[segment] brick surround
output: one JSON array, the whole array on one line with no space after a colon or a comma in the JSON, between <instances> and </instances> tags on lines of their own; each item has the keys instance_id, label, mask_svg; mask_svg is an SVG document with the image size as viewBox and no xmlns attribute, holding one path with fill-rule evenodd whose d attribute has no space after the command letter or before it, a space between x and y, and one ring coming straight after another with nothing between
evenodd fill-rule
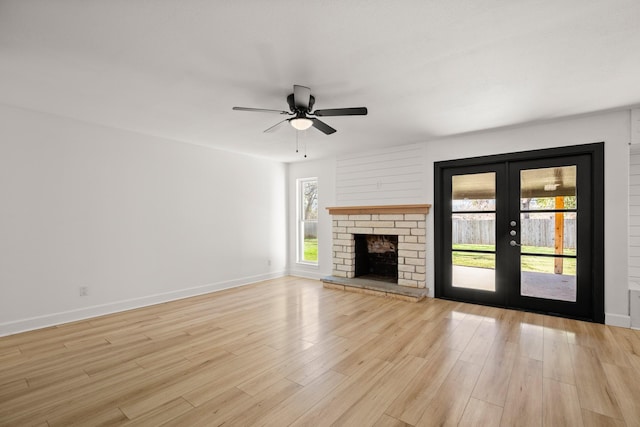
<instances>
[{"instance_id":1,"label":"brick surround","mask_svg":"<svg viewBox=\"0 0 640 427\"><path fill-rule=\"evenodd\" d=\"M332 216L333 246L333 276L350 279L355 276L355 234L398 235L398 285L415 288L426 288L426 218L430 205L399 205L397 206L372 206L329 208L329 212Z\"/></svg>"}]
</instances>

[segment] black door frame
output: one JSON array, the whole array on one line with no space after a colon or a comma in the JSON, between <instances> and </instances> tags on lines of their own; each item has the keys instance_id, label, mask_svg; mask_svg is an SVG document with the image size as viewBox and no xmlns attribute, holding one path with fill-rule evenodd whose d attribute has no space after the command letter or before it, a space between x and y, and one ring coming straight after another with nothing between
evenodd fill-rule
<instances>
[{"instance_id":1,"label":"black door frame","mask_svg":"<svg viewBox=\"0 0 640 427\"><path fill-rule=\"evenodd\" d=\"M474 166L481 167L495 163L500 163L535 160L581 155L589 155L591 172L592 203L590 213L592 224L590 248L592 264L589 272L592 278L592 304L590 316L580 318L604 324L604 165L604 142L589 144L543 149L445 161L434 162L434 222L435 298L446 298L443 294L443 286L450 279L446 262L448 252L451 248L445 248L444 226L447 212L444 205L447 195L443 190L445 171L452 168ZM455 300L496 306L505 306L490 300L468 300L462 297L454 296ZM505 236L497 235L497 241Z\"/></svg>"}]
</instances>

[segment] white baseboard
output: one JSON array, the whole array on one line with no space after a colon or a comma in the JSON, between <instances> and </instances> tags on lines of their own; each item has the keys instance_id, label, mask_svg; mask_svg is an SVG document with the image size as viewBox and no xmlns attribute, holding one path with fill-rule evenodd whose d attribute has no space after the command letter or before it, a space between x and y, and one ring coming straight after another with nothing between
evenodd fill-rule
<instances>
[{"instance_id":1,"label":"white baseboard","mask_svg":"<svg viewBox=\"0 0 640 427\"><path fill-rule=\"evenodd\" d=\"M244 286L262 281L286 276L287 271L281 271L247 277L199 286L171 292L153 295L73 310L49 314L0 324L0 337L62 324L143 307L186 298L232 288Z\"/></svg>"},{"instance_id":2,"label":"white baseboard","mask_svg":"<svg viewBox=\"0 0 640 427\"><path fill-rule=\"evenodd\" d=\"M606 325L622 327L626 328L630 328L631 324L631 320L630 316L614 314L609 313L605 313L605 323Z\"/></svg>"}]
</instances>

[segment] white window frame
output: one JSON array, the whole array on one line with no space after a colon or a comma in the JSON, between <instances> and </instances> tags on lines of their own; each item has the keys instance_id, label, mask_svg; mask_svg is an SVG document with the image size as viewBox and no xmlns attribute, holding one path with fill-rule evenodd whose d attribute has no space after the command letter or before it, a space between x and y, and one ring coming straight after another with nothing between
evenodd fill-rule
<instances>
[{"instance_id":1,"label":"white window frame","mask_svg":"<svg viewBox=\"0 0 640 427\"><path fill-rule=\"evenodd\" d=\"M304 259L304 238L305 222L318 223L318 220L305 220L303 217L304 208L303 207L304 200L302 191L304 183L312 181L315 181L318 189L319 189L318 181L318 177L309 177L297 179L297 189L296 194L297 200L296 225L296 243L297 263L313 266L317 266L319 261L310 261Z\"/></svg>"}]
</instances>

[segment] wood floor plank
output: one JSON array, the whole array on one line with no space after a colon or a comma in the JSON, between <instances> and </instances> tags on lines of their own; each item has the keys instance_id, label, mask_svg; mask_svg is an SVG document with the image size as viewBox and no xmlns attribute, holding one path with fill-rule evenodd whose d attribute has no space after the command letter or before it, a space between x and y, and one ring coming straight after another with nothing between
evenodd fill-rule
<instances>
[{"instance_id":1,"label":"wood floor plank","mask_svg":"<svg viewBox=\"0 0 640 427\"><path fill-rule=\"evenodd\" d=\"M544 377L568 384L575 384L575 378L569 345L568 343L562 340L548 339L543 340L543 359L544 363L543 372Z\"/></svg>"},{"instance_id":2,"label":"wood floor plank","mask_svg":"<svg viewBox=\"0 0 640 427\"><path fill-rule=\"evenodd\" d=\"M140 426L154 426L163 424L191 411L194 407L184 399L180 397L172 401L166 403L146 413L141 415L133 420L128 420L123 424L129 427Z\"/></svg>"},{"instance_id":3,"label":"wood floor plank","mask_svg":"<svg viewBox=\"0 0 640 427\"><path fill-rule=\"evenodd\" d=\"M518 356L543 361L544 357L544 349L543 328L541 327L536 331L535 329L528 327L531 325L524 325L521 331L518 344Z\"/></svg>"},{"instance_id":4,"label":"wood floor plank","mask_svg":"<svg viewBox=\"0 0 640 427\"><path fill-rule=\"evenodd\" d=\"M8 345L4 348L0 348L0 363L6 362L9 359L18 357L22 355L22 353L18 346L10 346Z\"/></svg>"},{"instance_id":5,"label":"wood floor plank","mask_svg":"<svg viewBox=\"0 0 640 427\"><path fill-rule=\"evenodd\" d=\"M408 355L396 363L393 367L385 376L381 377L379 381L353 405L334 422L333 426L373 425L383 414L385 410L397 395L404 389L414 376L425 364L426 360L414 356Z\"/></svg>"},{"instance_id":6,"label":"wood floor plank","mask_svg":"<svg viewBox=\"0 0 640 427\"><path fill-rule=\"evenodd\" d=\"M565 324L565 319L557 317L551 316L545 316L544 321L543 338L546 340L555 340L564 342L569 343L569 338L567 332L567 328Z\"/></svg>"},{"instance_id":7,"label":"wood floor plank","mask_svg":"<svg viewBox=\"0 0 640 427\"><path fill-rule=\"evenodd\" d=\"M582 419L581 409L577 391L575 386L553 380L548 378L543 378L543 427L581 427L584 425Z\"/></svg>"},{"instance_id":8,"label":"wood floor plank","mask_svg":"<svg viewBox=\"0 0 640 427\"><path fill-rule=\"evenodd\" d=\"M636 355L640 357L640 334L633 330L624 328L616 327L608 327L608 328L618 343L627 353Z\"/></svg>"},{"instance_id":9,"label":"wood floor plank","mask_svg":"<svg viewBox=\"0 0 640 427\"><path fill-rule=\"evenodd\" d=\"M432 326L429 332L425 335L423 337L421 341L415 343L409 350L409 354L419 357L427 359L431 358L442 347L446 345L449 337L461 323L461 319L454 319L447 317L445 317L436 322L435 326Z\"/></svg>"},{"instance_id":10,"label":"wood floor plank","mask_svg":"<svg viewBox=\"0 0 640 427\"><path fill-rule=\"evenodd\" d=\"M394 334L384 335L386 341L376 350L376 357L385 360L392 362L399 360L409 353L412 348L416 338L417 332L410 329L398 328ZM426 327L428 322L422 320L420 325L422 328Z\"/></svg>"},{"instance_id":11,"label":"wood floor plank","mask_svg":"<svg viewBox=\"0 0 640 427\"><path fill-rule=\"evenodd\" d=\"M266 426L277 427L291 424L314 406L323 398L330 393L348 377L344 375L330 370L319 377L314 381L278 405L261 419L256 425L261 426Z\"/></svg>"},{"instance_id":12,"label":"wood floor plank","mask_svg":"<svg viewBox=\"0 0 640 427\"><path fill-rule=\"evenodd\" d=\"M483 365L489 354L497 333L495 326L495 324L487 322L481 322L472 338L471 339L460 356L460 360Z\"/></svg>"},{"instance_id":13,"label":"wood floor plank","mask_svg":"<svg viewBox=\"0 0 640 427\"><path fill-rule=\"evenodd\" d=\"M582 412L582 417L585 427L626 427L627 425L623 420L619 419L612 418L598 413L583 409Z\"/></svg>"},{"instance_id":14,"label":"wood floor plank","mask_svg":"<svg viewBox=\"0 0 640 427\"><path fill-rule=\"evenodd\" d=\"M497 330L496 339L511 342L519 342L519 338L521 333L521 325L524 317L524 313L513 310L501 310L496 318L497 324Z\"/></svg>"},{"instance_id":15,"label":"wood floor plank","mask_svg":"<svg viewBox=\"0 0 640 427\"><path fill-rule=\"evenodd\" d=\"M431 399L422 416L416 424L416 427L425 427L449 425L456 425L460 420L463 414L480 373L481 369L479 365L458 360L442 385L438 390L435 396Z\"/></svg>"},{"instance_id":16,"label":"wood floor plank","mask_svg":"<svg viewBox=\"0 0 640 427\"><path fill-rule=\"evenodd\" d=\"M0 338L0 425L203 425L338 425L377 426L458 425L635 426L640 418L640 331L534 314L434 299L414 303L324 289L318 281L292 277L284 277L238 288Z\"/></svg>"},{"instance_id":17,"label":"wood floor plank","mask_svg":"<svg viewBox=\"0 0 640 427\"><path fill-rule=\"evenodd\" d=\"M621 410L624 419L628 425L640 424L640 399L634 393L640 381L640 374L636 372L628 367L623 367L613 364L603 363L602 365L607 379L615 395L618 404Z\"/></svg>"},{"instance_id":18,"label":"wood floor plank","mask_svg":"<svg viewBox=\"0 0 640 427\"><path fill-rule=\"evenodd\" d=\"M601 331L600 339L594 342L594 349L600 361L604 363L612 364L623 367L632 367L631 359L627 357L627 353L622 348L611 331L611 328L607 327L603 328L599 325L589 324L590 328Z\"/></svg>"},{"instance_id":19,"label":"wood floor plank","mask_svg":"<svg viewBox=\"0 0 640 427\"><path fill-rule=\"evenodd\" d=\"M460 427L498 427L500 424L503 408L471 397L466 407L461 420L458 425Z\"/></svg>"},{"instance_id":20,"label":"wood floor plank","mask_svg":"<svg viewBox=\"0 0 640 427\"><path fill-rule=\"evenodd\" d=\"M358 372L341 383L330 395L326 396L312 408L290 425L294 426L330 426L345 412L365 394L393 367L391 363L377 359L374 359L369 362L366 362Z\"/></svg>"},{"instance_id":21,"label":"wood floor plank","mask_svg":"<svg viewBox=\"0 0 640 427\"><path fill-rule=\"evenodd\" d=\"M245 408L227 421L227 424L231 426L254 426L264 418L264 414L271 411L275 407L301 390L304 387L287 379L283 379L258 394L248 401Z\"/></svg>"},{"instance_id":22,"label":"wood floor plank","mask_svg":"<svg viewBox=\"0 0 640 427\"><path fill-rule=\"evenodd\" d=\"M414 377L408 384L406 388L400 393L386 410L387 414L408 424L415 425L419 420L425 411L429 403L435 396L457 362L459 358L460 353L449 349L443 346L438 352L433 355L421 369L416 372Z\"/></svg>"},{"instance_id":23,"label":"wood floor plank","mask_svg":"<svg viewBox=\"0 0 640 427\"><path fill-rule=\"evenodd\" d=\"M468 315L463 319L459 325L446 339L446 345L453 350L464 351L482 322L482 318L472 315Z\"/></svg>"},{"instance_id":24,"label":"wood floor plank","mask_svg":"<svg viewBox=\"0 0 640 427\"><path fill-rule=\"evenodd\" d=\"M0 402L0 420L10 425L10 423L19 425L20 422L26 423L27 421L31 423L45 421L58 405L62 404L69 394L69 390L74 390L91 384L90 377L77 377L63 380L35 390L27 389L26 393L22 392L10 395L5 399Z\"/></svg>"},{"instance_id":25,"label":"wood floor plank","mask_svg":"<svg viewBox=\"0 0 640 427\"><path fill-rule=\"evenodd\" d=\"M96 376L97 382L82 384L77 387L72 388L66 393L61 394L57 399L51 399L55 404L50 408L42 408L43 413L48 413L47 418L50 422L63 425L75 419L84 419L94 413L100 413L114 407L121 408L128 402L136 400L140 396L145 396L151 391L155 390L162 391L162 385L182 376L199 369L200 366L191 364L185 361L181 361L172 365L165 366L162 370L151 371L141 370L128 370L120 371L113 375L105 373Z\"/></svg>"},{"instance_id":26,"label":"wood floor plank","mask_svg":"<svg viewBox=\"0 0 640 427\"><path fill-rule=\"evenodd\" d=\"M605 415L612 418L623 419L614 391L609 383L603 367L594 351L590 348L577 345L571 345L570 348L574 369L577 389L582 408Z\"/></svg>"},{"instance_id":27,"label":"wood floor plank","mask_svg":"<svg viewBox=\"0 0 640 427\"><path fill-rule=\"evenodd\" d=\"M511 426L542 426L543 418L543 371L542 362L524 357L519 357L515 362L512 375L509 384L508 392L501 421L501 425L506 427Z\"/></svg>"},{"instance_id":28,"label":"wood floor plank","mask_svg":"<svg viewBox=\"0 0 640 427\"><path fill-rule=\"evenodd\" d=\"M509 381L518 353L518 344L513 342L496 340L483 367L477 383L473 391L472 396L477 399L503 407L506 399L509 385Z\"/></svg>"},{"instance_id":29,"label":"wood floor plank","mask_svg":"<svg viewBox=\"0 0 640 427\"><path fill-rule=\"evenodd\" d=\"M225 364L212 366L211 370L191 377L187 379L183 378L171 384L170 391L167 386L163 392L166 398L172 395L185 397L192 405L198 406L215 397L230 386L236 386L275 364L281 355L277 351L264 346L261 350L249 355L241 356ZM124 408L125 412L134 410L138 411L146 406L153 405L157 400L158 393L154 393L143 399Z\"/></svg>"},{"instance_id":30,"label":"wood floor plank","mask_svg":"<svg viewBox=\"0 0 640 427\"><path fill-rule=\"evenodd\" d=\"M333 352L327 353L320 357L314 359L289 375L286 375L288 379L304 386L308 384L317 378L354 352L365 343L375 338L373 335L364 335L361 340L355 339L351 339L346 341L339 346L337 346Z\"/></svg>"},{"instance_id":31,"label":"wood floor plank","mask_svg":"<svg viewBox=\"0 0 640 427\"><path fill-rule=\"evenodd\" d=\"M0 397L13 395L18 392L28 390L29 386L26 379L19 379L0 385Z\"/></svg>"},{"instance_id":32,"label":"wood floor plank","mask_svg":"<svg viewBox=\"0 0 640 427\"><path fill-rule=\"evenodd\" d=\"M253 396L277 382L299 370L307 364L323 356L328 353L335 353L344 346L347 340L345 338L337 336L329 336L325 341L319 342L297 353L287 353L291 355L274 366L261 372L236 386L251 396Z\"/></svg>"},{"instance_id":33,"label":"wood floor plank","mask_svg":"<svg viewBox=\"0 0 640 427\"><path fill-rule=\"evenodd\" d=\"M364 362L376 358L378 352L385 346L387 339L387 335L380 335L368 341L358 348L358 351L354 351L331 367L332 370L343 374L349 376L356 372Z\"/></svg>"},{"instance_id":34,"label":"wood floor plank","mask_svg":"<svg viewBox=\"0 0 640 427\"><path fill-rule=\"evenodd\" d=\"M374 427L411 427L410 425L402 421L396 419L388 415L384 414L383 414L373 426Z\"/></svg>"},{"instance_id":35,"label":"wood floor plank","mask_svg":"<svg viewBox=\"0 0 640 427\"><path fill-rule=\"evenodd\" d=\"M124 424L129 419L117 408L107 408L101 411L81 414L79 413L74 417L66 419L63 424L53 421L48 421L49 427L64 427L93 425L94 426L104 426Z\"/></svg>"},{"instance_id":36,"label":"wood floor plank","mask_svg":"<svg viewBox=\"0 0 640 427\"><path fill-rule=\"evenodd\" d=\"M249 404L253 402L252 397L235 387L232 387L223 391L205 403L171 419L159 425L180 427L185 426L196 427L200 426L205 427L223 425L226 421L242 411Z\"/></svg>"}]
</instances>

